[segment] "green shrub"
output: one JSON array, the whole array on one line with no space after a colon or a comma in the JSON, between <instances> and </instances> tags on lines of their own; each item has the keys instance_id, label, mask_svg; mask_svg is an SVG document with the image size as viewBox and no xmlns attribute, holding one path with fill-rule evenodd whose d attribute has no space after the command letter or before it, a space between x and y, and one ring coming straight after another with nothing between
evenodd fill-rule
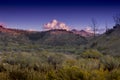
<instances>
[{"instance_id":1,"label":"green shrub","mask_svg":"<svg viewBox=\"0 0 120 80\"><path fill-rule=\"evenodd\" d=\"M62 64L63 60L64 60L64 56L60 54L56 53L57 54L52 54L48 56L48 62L51 66L52 64L55 70L56 69L58 65Z\"/></svg>"},{"instance_id":2,"label":"green shrub","mask_svg":"<svg viewBox=\"0 0 120 80\"><path fill-rule=\"evenodd\" d=\"M90 73L89 80L107 80L107 75L110 73L107 71L105 71L102 69L98 70L94 70L90 71Z\"/></svg>"},{"instance_id":3,"label":"green shrub","mask_svg":"<svg viewBox=\"0 0 120 80\"><path fill-rule=\"evenodd\" d=\"M111 56L107 55L105 56L103 56L100 60L100 62L104 65L104 69L106 69L110 71L114 69L117 69L118 68L120 64L118 60Z\"/></svg>"},{"instance_id":4,"label":"green shrub","mask_svg":"<svg viewBox=\"0 0 120 80\"><path fill-rule=\"evenodd\" d=\"M120 69L116 69L114 70L108 74L108 80L120 80Z\"/></svg>"},{"instance_id":5,"label":"green shrub","mask_svg":"<svg viewBox=\"0 0 120 80\"><path fill-rule=\"evenodd\" d=\"M9 71L9 76L10 80L27 80L28 77L28 73L26 71L20 70L15 70L10 72Z\"/></svg>"},{"instance_id":6,"label":"green shrub","mask_svg":"<svg viewBox=\"0 0 120 80\"><path fill-rule=\"evenodd\" d=\"M89 75L88 71L79 69L78 67L70 67L72 68L65 69L66 73L70 80L88 80L89 76Z\"/></svg>"},{"instance_id":7,"label":"green shrub","mask_svg":"<svg viewBox=\"0 0 120 80\"><path fill-rule=\"evenodd\" d=\"M6 70L3 65L4 64L0 64L0 72L2 72L6 71Z\"/></svg>"},{"instance_id":8,"label":"green shrub","mask_svg":"<svg viewBox=\"0 0 120 80\"><path fill-rule=\"evenodd\" d=\"M90 49L87 50L81 54L82 57L87 58L96 58L97 59L101 57L102 55L98 50Z\"/></svg>"},{"instance_id":9,"label":"green shrub","mask_svg":"<svg viewBox=\"0 0 120 80\"><path fill-rule=\"evenodd\" d=\"M9 77L8 73L4 72L0 72L0 80L9 80L9 78L8 75Z\"/></svg>"},{"instance_id":10,"label":"green shrub","mask_svg":"<svg viewBox=\"0 0 120 80\"><path fill-rule=\"evenodd\" d=\"M47 80L88 80L89 78L89 73L86 71L82 70L77 67L71 67L67 68L63 68L57 71L50 71L47 76Z\"/></svg>"},{"instance_id":11,"label":"green shrub","mask_svg":"<svg viewBox=\"0 0 120 80\"><path fill-rule=\"evenodd\" d=\"M4 54L0 55L1 56L0 67L0 80L120 80L120 76L119 78L120 72L120 58L118 57L114 57L107 55L105 56L100 53L96 50L88 49L90 50L87 50L83 53L81 55L71 54L67 54L57 53L53 52L45 51L30 53L25 52L17 53ZM81 56L77 58L76 58L77 56Z\"/></svg>"}]
</instances>

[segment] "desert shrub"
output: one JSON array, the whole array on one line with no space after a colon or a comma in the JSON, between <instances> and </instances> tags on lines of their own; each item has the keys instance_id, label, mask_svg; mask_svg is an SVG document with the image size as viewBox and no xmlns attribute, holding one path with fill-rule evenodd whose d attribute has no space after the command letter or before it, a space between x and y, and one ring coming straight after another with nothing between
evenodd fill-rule
<instances>
[{"instance_id":1,"label":"desert shrub","mask_svg":"<svg viewBox=\"0 0 120 80\"><path fill-rule=\"evenodd\" d=\"M29 68L31 70L33 70L37 72L44 73L50 72L49 71L54 69L54 66L46 63L45 64L43 63L41 64L34 64L34 66L30 67L32 68L26 67Z\"/></svg>"},{"instance_id":2,"label":"desert shrub","mask_svg":"<svg viewBox=\"0 0 120 80\"><path fill-rule=\"evenodd\" d=\"M29 70L29 74L27 80L48 80L46 78L46 74L40 72L30 71Z\"/></svg>"},{"instance_id":3,"label":"desert shrub","mask_svg":"<svg viewBox=\"0 0 120 80\"><path fill-rule=\"evenodd\" d=\"M101 54L98 50L91 49L89 49L87 50L80 55L84 58L96 58L97 59L101 57L102 56L102 52Z\"/></svg>"},{"instance_id":4,"label":"desert shrub","mask_svg":"<svg viewBox=\"0 0 120 80\"><path fill-rule=\"evenodd\" d=\"M77 63L78 62L74 59L66 59L68 60L64 61L64 66L66 66L71 67L76 65Z\"/></svg>"},{"instance_id":5,"label":"desert shrub","mask_svg":"<svg viewBox=\"0 0 120 80\"><path fill-rule=\"evenodd\" d=\"M51 66L52 64L55 69L56 69L58 65L62 64L63 60L64 60L64 56L58 53L59 54L55 53L57 54L52 54L48 56L48 62Z\"/></svg>"},{"instance_id":6,"label":"desert shrub","mask_svg":"<svg viewBox=\"0 0 120 80\"><path fill-rule=\"evenodd\" d=\"M120 72L120 58L118 57L114 57L106 55L103 55L96 50L92 50L91 49L87 50L83 53L78 55L74 54L68 54L58 53L46 51L35 52L33 53L22 52L18 54L18 53L3 54L1 55L0 68L0 80L120 80L120 76L119 78ZM77 57L78 56L80 57Z\"/></svg>"},{"instance_id":7,"label":"desert shrub","mask_svg":"<svg viewBox=\"0 0 120 80\"><path fill-rule=\"evenodd\" d=\"M88 71L82 70L76 67L72 67L67 69L66 70L67 75L70 77L70 80L87 80L89 75Z\"/></svg>"},{"instance_id":8,"label":"desert shrub","mask_svg":"<svg viewBox=\"0 0 120 80\"><path fill-rule=\"evenodd\" d=\"M116 69L114 70L108 74L107 79L110 80L120 80L120 69Z\"/></svg>"},{"instance_id":9,"label":"desert shrub","mask_svg":"<svg viewBox=\"0 0 120 80\"><path fill-rule=\"evenodd\" d=\"M93 42L90 46L92 48L96 46L97 46L98 43L97 42Z\"/></svg>"},{"instance_id":10,"label":"desert shrub","mask_svg":"<svg viewBox=\"0 0 120 80\"><path fill-rule=\"evenodd\" d=\"M105 71L102 69L98 70L92 70L90 73L89 80L107 80L107 76L109 73L107 70Z\"/></svg>"},{"instance_id":11,"label":"desert shrub","mask_svg":"<svg viewBox=\"0 0 120 80\"><path fill-rule=\"evenodd\" d=\"M28 53L22 52L22 53L17 54L13 53L8 55L10 56L6 56L6 57L3 61L3 63L6 63L12 65L19 65L22 67L20 68L30 67L34 66L34 64L38 63L39 65L40 61L39 57L35 56L37 55L33 56L32 53Z\"/></svg>"},{"instance_id":12,"label":"desert shrub","mask_svg":"<svg viewBox=\"0 0 120 80\"><path fill-rule=\"evenodd\" d=\"M57 76L55 72L55 71L52 70L48 72L47 75L47 80L57 80Z\"/></svg>"},{"instance_id":13,"label":"desert shrub","mask_svg":"<svg viewBox=\"0 0 120 80\"><path fill-rule=\"evenodd\" d=\"M10 72L9 71L9 76L10 80L27 80L28 76L28 73L26 71L22 70L15 70Z\"/></svg>"},{"instance_id":14,"label":"desert shrub","mask_svg":"<svg viewBox=\"0 0 120 80\"><path fill-rule=\"evenodd\" d=\"M101 57L100 62L104 65L104 69L106 69L110 71L119 67L120 64L118 60L113 57L109 55L108 55Z\"/></svg>"},{"instance_id":15,"label":"desert shrub","mask_svg":"<svg viewBox=\"0 0 120 80\"><path fill-rule=\"evenodd\" d=\"M76 65L77 66L83 70L89 70L87 71L94 70L99 70L100 68L100 63L99 59L87 58L81 58L77 60Z\"/></svg>"},{"instance_id":16,"label":"desert shrub","mask_svg":"<svg viewBox=\"0 0 120 80\"><path fill-rule=\"evenodd\" d=\"M0 64L0 72L2 72L6 71L6 70L3 65L4 64Z\"/></svg>"},{"instance_id":17,"label":"desert shrub","mask_svg":"<svg viewBox=\"0 0 120 80\"><path fill-rule=\"evenodd\" d=\"M77 67L70 67L68 68L63 68L57 71L53 71L49 72L47 76L47 80L88 80L89 76L89 73L86 71L82 70Z\"/></svg>"},{"instance_id":18,"label":"desert shrub","mask_svg":"<svg viewBox=\"0 0 120 80\"><path fill-rule=\"evenodd\" d=\"M8 73L4 72L0 72L0 80L9 80Z\"/></svg>"}]
</instances>

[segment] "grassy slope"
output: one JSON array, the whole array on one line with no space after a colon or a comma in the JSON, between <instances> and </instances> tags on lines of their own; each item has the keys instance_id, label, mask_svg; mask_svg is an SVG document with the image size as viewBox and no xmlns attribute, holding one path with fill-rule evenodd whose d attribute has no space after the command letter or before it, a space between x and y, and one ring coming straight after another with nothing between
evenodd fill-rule
<instances>
[{"instance_id":1,"label":"grassy slope","mask_svg":"<svg viewBox=\"0 0 120 80\"><path fill-rule=\"evenodd\" d=\"M102 53L106 54L119 55L120 55L120 34L119 33L120 29L120 25L119 27L112 29L110 30L112 31L103 34L99 36L94 39L93 39L89 42L89 46L92 48L96 48L102 52Z\"/></svg>"},{"instance_id":2,"label":"grassy slope","mask_svg":"<svg viewBox=\"0 0 120 80\"><path fill-rule=\"evenodd\" d=\"M87 40L83 37L82 37L79 35L74 34L71 32L63 30L50 30L52 31L37 32L25 33L21 35L16 35L5 33L0 33L0 47L1 51L28 51L26 52L31 51L39 51L45 49L51 51L67 52L74 53L77 47L78 50L80 46L86 44L87 42Z\"/></svg>"},{"instance_id":3,"label":"grassy slope","mask_svg":"<svg viewBox=\"0 0 120 80\"><path fill-rule=\"evenodd\" d=\"M99 51L95 50L87 50L83 53L81 54L64 54L65 50L66 49L72 53L76 53L73 51L78 51L78 53L80 53L80 47L81 45L72 45L78 43L82 44L83 47L87 40L82 37L75 35L71 33L58 31L57 33L48 31L47 33L41 33L43 34L37 33L24 35L20 37L20 36L1 35L2 38L0 38L1 42L1 47L3 48L4 47L15 48L23 50L20 53L19 51L11 52L14 50L12 49L8 52L1 52L0 55L0 80L120 80L120 58L118 57L114 57L107 55L102 55ZM112 45L114 48L117 44L119 49L119 38L116 32L116 31L112 33L108 35L109 34L104 34L95 39L93 39L90 45L92 45L91 47L97 48L102 51L104 51L108 49L109 52L110 48L113 52L113 50L117 48L112 49ZM26 50L31 49L29 50L35 49L32 51L23 51ZM37 51L36 49L38 48L44 48ZM62 43L64 44L62 45L58 45ZM63 52L58 51L56 50L60 50ZM83 41L86 40L85 42Z\"/></svg>"}]
</instances>

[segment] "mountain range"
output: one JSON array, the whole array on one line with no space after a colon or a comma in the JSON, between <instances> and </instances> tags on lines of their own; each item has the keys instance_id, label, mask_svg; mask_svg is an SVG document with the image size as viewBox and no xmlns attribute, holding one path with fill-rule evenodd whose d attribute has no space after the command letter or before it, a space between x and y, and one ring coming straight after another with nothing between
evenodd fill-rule
<instances>
[{"instance_id":1,"label":"mountain range","mask_svg":"<svg viewBox=\"0 0 120 80\"><path fill-rule=\"evenodd\" d=\"M15 35L20 34L18 35L22 34L33 33L38 33L52 31L60 31L73 32L71 33L75 34L85 37L89 37L93 36L93 33L88 32L84 30L79 30L73 29L68 31L65 29L53 29L45 31L40 31L42 32L38 31L35 31L23 30L18 29L6 28L4 26L0 25L0 32L2 33L6 33Z\"/></svg>"},{"instance_id":2,"label":"mountain range","mask_svg":"<svg viewBox=\"0 0 120 80\"><path fill-rule=\"evenodd\" d=\"M52 46L78 46L84 44L88 43L87 42L87 39L81 35L84 35L82 34L84 33L80 34L80 33L78 34L72 31L68 31L61 29L54 29L46 31L36 31L22 30L16 29L6 28L2 26L0 26L0 49L2 50L6 50L4 51L14 49L16 50L17 49L21 50L19 49L26 49L26 48L30 49L35 48L42 48L44 45L45 47Z\"/></svg>"},{"instance_id":3,"label":"mountain range","mask_svg":"<svg viewBox=\"0 0 120 80\"><path fill-rule=\"evenodd\" d=\"M80 46L84 46L85 50L87 48L94 48L98 50L104 54L118 55L116 56L120 55L120 48L119 50L120 42L120 35L119 33L120 29L120 25L116 25L118 26L115 26L111 29L108 30L104 33L93 38L93 33L85 32L87 31L81 30L79 31L74 29L74 30L69 31L62 29L55 29L44 31L36 31L22 30L16 29L6 28L2 26L0 26L0 50L3 51L9 51L13 50L16 51L21 50L19 51L34 50L44 48L48 49L49 47L54 48L59 46L59 48L69 48L67 47L76 48L84 48Z\"/></svg>"}]
</instances>

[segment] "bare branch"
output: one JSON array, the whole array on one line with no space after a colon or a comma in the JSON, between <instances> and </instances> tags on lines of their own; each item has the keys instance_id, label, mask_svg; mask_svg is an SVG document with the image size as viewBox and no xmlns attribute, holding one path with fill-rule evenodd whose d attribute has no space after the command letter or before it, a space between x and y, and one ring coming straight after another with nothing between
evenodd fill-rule
<instances>
[{"instance_id":1,"label":"bare branch","mask_svg":"<svg viewBox=\"0 0 120 80\"><path fill-rule=\"evenodd\" d=\"M113 17L115 24L116 25L120 25L120 14L117 14L114 16Z\"/></svg>"},{"instance_id":2,"label":"bare branch","mask_svg":"<svg viewBox=\"0 0 120 80\"><path fill-rule=\"evenodd\" d=\"M91 21L92 21L92 26L94 34L94 38L96 35L96 31L98 30L97 27L97 22L93 17Z\"/></svg>"}]
</instances>

